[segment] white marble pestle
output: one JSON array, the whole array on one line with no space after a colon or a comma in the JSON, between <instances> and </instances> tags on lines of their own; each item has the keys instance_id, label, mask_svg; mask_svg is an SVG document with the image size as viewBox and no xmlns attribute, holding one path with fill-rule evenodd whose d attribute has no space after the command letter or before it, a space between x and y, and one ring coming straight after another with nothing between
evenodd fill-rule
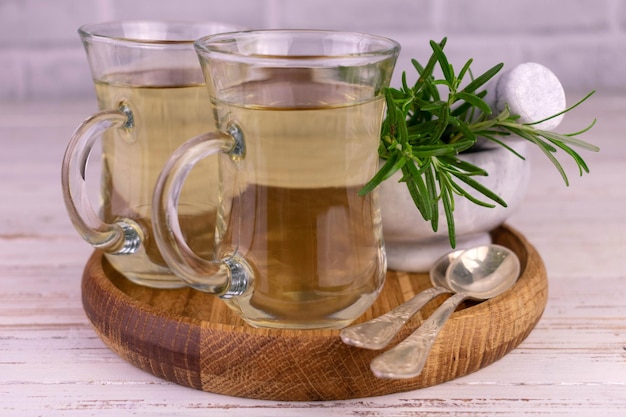
<instances>
[{"instance_id":1,"label":"white marble pestle","mask_svg":"<svg viewBox=\"0 0 626 417\"><path fill-rule=\"evenodd\" d=\"M520 116L518 122L523 123L531 123L539 121L563 111L566 107L565 92L559 80L554 73L541 64L529 62L521 64L508 71L503 72L498 79L492 81L487 87L488 94L485 100L496 114L505 109L505 103L509 106L511 113ZM537 129L546 130L554 130L560 123L565 115L560 115L533 126Z\"/></svg>"}]
</instances>

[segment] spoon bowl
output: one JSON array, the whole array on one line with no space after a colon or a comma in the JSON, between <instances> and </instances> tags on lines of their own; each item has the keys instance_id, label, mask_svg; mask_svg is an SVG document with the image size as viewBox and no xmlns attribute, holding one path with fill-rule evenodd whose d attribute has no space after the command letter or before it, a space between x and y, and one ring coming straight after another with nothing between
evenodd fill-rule
<instances>
[{"instance_id":1,"label":"spoon bowl","mask_svg":"<svg viewBox=\"0 0 626 417\"><path fill-rule=\"evenodd\" d=\"M469 298L477 300L485 300L500 294L515 284L520 274L520 263L518 257L508 248L498 245L485 245L476 247L463 251L462 256L458 254L450 259L450 263L443 277L439 274L441 270L437 270L436 278L431 276L431 280L435 279L446 281L439 284L449 288L458 293L464 293Z\"/></svg>"},{"instance_id":2,"label":"spoon bowl","mask_svg":"<svg viewBox=\"0 0 626 417\"><path fill-rule=\"evenodd\" d=\"M448 253L439 258L433 265L429 272L429 276L431 284L435 287L444 287L449 289L453 292L446 277L446 274L449 268L452 264L465 250L464 249L460 249Z\"/></svg>"},{"instance_id":3,"label":"spoon bowl","mask_svg":"<svg viewBox=\"0 0 626 417\"><path fill-rule=\"evenodd\" d=\"M423 368L431 348L437 336L449 317L465 299L484 300L492 298L503 293L514 285L520 275L520 263L515 253L505 247L497 245L486 245L463 251L450 262L446 270L443 284L452 289L455 294L449 298L412 334L396 346L374 359L369 367L377 377L386 378L411 378L419 375ZM441 280L441 269L433 269L431 280Z\"/></svg>"}]
</instances>

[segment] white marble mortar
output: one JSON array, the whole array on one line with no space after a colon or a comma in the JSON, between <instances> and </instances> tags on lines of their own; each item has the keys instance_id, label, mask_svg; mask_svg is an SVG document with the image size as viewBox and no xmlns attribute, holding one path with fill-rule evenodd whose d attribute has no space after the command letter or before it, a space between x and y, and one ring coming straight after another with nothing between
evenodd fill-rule
<instances>
[{"instance_id":1,"label":"white marble mortar","mask_svg":"<svg viewBox=\"0 0 626 417\"><path fill-rule=\"evenodd\" d=\"M484 169L490 174L485 177L474 177L481 183L500 196L507 204L506 208L499 205L493 208L479 206L465 198L456 196L454 213L457 249L466 248L491 242L489 232L501 224L512 214L522 201L526 191L530 175L530 165L527 160L523 160L505 148L499 147L459 155L458 157ZM389 269L416 272L427 271L436 259L452 250L449 242L447 225L443 209L440 205L439 229L437 233L433 232L430 222L424 221L416 207L404 183L399 183L402 173L398 173L380 185L380 199L383 230ZM506 143L522 155L526 155L529 143L519 138L513 138ZM475 192L472 194L484 201L490 201Z\"/></svg>"}]
</instances>

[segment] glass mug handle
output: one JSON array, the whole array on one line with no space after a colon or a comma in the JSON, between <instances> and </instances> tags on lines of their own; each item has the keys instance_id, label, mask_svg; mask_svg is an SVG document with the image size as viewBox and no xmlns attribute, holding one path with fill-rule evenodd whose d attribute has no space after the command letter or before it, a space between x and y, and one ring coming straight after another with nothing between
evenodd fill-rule
<instances>
[{"instance_id":1,"label":"glass mug handle","mask_svg":"<svg viewBox=\"0 0 626 417\"><path fill-rule=\"evenodd\" d=\"M195 164L207 157L221 152L228 155L235 161L245 154L244 138L234 124L227 129L228 133L212 132L197 136L183 144L170 156L157 181L153 197L152 209L153 229L159 251L170 268L175 274L193 288L220 296L227 299L244 294L252 282L252 273L245 260L239 257L236 253L219 260L210 261L196 255L186 242L181 230L178 215L178 204L181 190L186 179Z\"/></svg>"},{"instance_id":2,"label":"glass mug handle","mask_svg":"<svg viewBox=\"0 0 626 417\"><path fill-rule=\"evenodd\" d=\"M135 123L132 112L127 105L121 103L118 109L101 111L84 120L71 137L62 162L62 184L63 196L66 208L72 223L83 239L97 249L107 253L116 254L131 254L137 251L143 239L143 231L137 223L130 219L121 219L113 224L108 224L102 221L89 202L86 184L86 165L95 141L109 128L131 129Z\"/></svg>"}]
</instances>

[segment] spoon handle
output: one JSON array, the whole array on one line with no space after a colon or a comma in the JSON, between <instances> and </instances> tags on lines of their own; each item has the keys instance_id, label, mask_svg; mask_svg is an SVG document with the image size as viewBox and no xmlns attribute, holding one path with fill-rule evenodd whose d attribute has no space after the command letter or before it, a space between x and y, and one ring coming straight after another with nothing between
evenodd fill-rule
<instances>
[{"instance_id":1,"label":"spoon handle","mask_svg":"<svg viewBox=\"0 0 626 417\"><path fill-rule=\"evenodd\" d=\"M385 314L368 321L352 326L345 328L341 331L340 336L344 343L355 346L370 349L382 349L390 342L404 324L426 304L439 295L451 291L442 287L433 287L419 293L406 302Z\"/></svg>"},{"instance_id":2,"label":"spoon handle","mask_svg":"<svg viewBox=\"0 0 626 417\"><path fill-rule=\"evenodd\" d=\"M417 330L396 346L377 357L371 362L370 367L375 376L383 378L410 378L420 374L426 362L427 357L432 346L438 334L449 317L463 300L467 298L467 295L463 293L456 293L445 301Z\"/></svg>"}]
</instances>

